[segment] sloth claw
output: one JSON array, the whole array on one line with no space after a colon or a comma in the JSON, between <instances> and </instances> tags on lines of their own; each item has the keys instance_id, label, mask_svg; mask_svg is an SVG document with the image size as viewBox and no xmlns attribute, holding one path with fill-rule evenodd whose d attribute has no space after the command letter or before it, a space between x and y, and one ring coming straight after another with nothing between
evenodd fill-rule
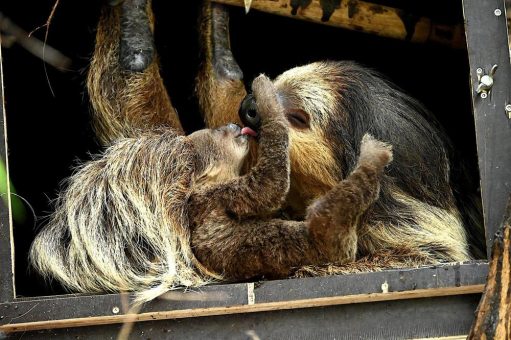
<instances>
[{"instance_id":1,"label":"sloth claw","mask_svg":"<svg viewBox=\"0 0 511 340\"><path fill-rule=\"evenodd\" d=\"M229 26L229 13L227 8L220 4L213 4L212 2L211 7L210 17L204 19L209 20L211 35L206 38L212 49L212 65L217 75L223 78L233 80L243 80L243 74L233 55L230 47Z\"/></svg>"},{"instance_id":2,"label":"sloth claw","mask_svg":"<svg viewBox=\"0 0 511 340\"><path fill-rule=\"evenodd\" d=\"M146 11L147 0L111 0L110 3L123 1L122 7L121 24L121 37L119 55L121 68L127 71L136 72L142 72L151 64L154 59L155 52L153 36L148 15Z\"/></svg>"},{"instance_id":3,"label":"sloth claw","mask_svg":"<svg viewBox=\"0 0 511 340\"><path fill-rule=\"evenodd\" d=\"M382 169L392 161L393 156L392 147L391 145L376 139L372 136L367 133L362 138L360 155L358 163L361 164L369 164L378 168Z\"/></svg>"}]
</instances>

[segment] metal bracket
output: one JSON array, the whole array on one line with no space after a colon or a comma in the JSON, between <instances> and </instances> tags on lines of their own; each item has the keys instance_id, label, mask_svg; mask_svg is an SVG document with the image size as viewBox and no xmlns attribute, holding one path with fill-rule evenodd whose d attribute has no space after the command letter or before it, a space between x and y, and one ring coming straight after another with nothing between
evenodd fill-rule
<instances>
[{"instance_id":1,"label":"metal bracket","mask_svg":"<svg viewBox=\"0 0 511 340\"><path fill-rule=\"evenodd\" d=\"M476 71L479 84L478 85L476 91L480 96L482 99L486 99L488 95L490 93L494 83L494 81L493 77L499 65L495 64L491 69L489 73L490 74L484 74L484 70L482 68L478 68Z\"/></svg>"}]
</instances>

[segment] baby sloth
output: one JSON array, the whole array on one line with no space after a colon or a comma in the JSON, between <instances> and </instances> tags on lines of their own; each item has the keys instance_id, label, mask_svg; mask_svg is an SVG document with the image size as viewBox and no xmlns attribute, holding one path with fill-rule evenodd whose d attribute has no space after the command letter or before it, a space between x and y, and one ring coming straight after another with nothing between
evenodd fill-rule
<instances>
[{"instance_id":1,"label":"baby sloth","mask_svg":"<svg viewBox=\"0 0 511 340\"><path fill-rule=\"evenodd\" d=\"M212 279L237 280L258 277L285 278L298 266L333 262L342 263L354 261L357 247L357 226L359 218L378 197L381 177L385 166L392 160L391 147L366 135L362 139L358 163L353 172L310 206L304 221L290 221L270 217L280 208L289 190L290 171L288 125L274 85L267 77L259 76L252 85L256 109L261 118L259 134L259 157L255 166L246 174L240 176L240 170L248 151L248 138L254 131L232 124L216 129L204 129L183 137L170 130L143 133L137 138L121 139L109 148L101 158L86 163L70 180L69 186L58 201L57 208L49 223L37 236L32 246L30 255L33 265L43 274L56 279L68 289L80 292L137 291L139 301L147 301L168 290L180 286L200 286Z\"/></svg>"}]
</instances>

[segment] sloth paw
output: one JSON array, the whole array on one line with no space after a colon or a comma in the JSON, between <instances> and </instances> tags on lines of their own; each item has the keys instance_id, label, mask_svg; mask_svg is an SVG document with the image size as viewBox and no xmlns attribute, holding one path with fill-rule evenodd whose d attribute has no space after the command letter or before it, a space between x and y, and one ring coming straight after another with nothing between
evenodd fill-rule
<instances>
[{"instance_id":1,"label":"sloth paw","mask_svg":"<svg viewBox=\"0 0 511 340\"><path fill-rule=\"evenodd\" d=\"M366 133L362 139L358 164L360 165L365 164L371 165L377 168L382 169L391 162L393 157L392 146L384 142L378 140L369 134Z\"/></svg>"},{"instance_id":2,"label":"sloth paw","mask_svg":"<svg viewBox=\"0 0 511 340\"><path fill-rule=\"evenodd\" d=\"M252 83L252 89L254 98L258 113L263 121L270 118L274 120L280 120L285 121L282 107L278 100L277 96L277 92L275 86L269 78L263 74L260 74Z\"/></svg>"},{"instance_id":3,"label":"sloth paw","mask_svg":"<svg viewBox=\"0 0 511 340\"><path fill-rule=\"evenodd\" d=\"M252 85L253 94L254 94L256 101L264 99L266 97L274 96L276 91L271 80L264 74L261 74L253 80Z\"/></svg>"},{"instance_id":4,"label":"sloth paw","mask_svg":"<svg viewBox=\"0 0 511 340\"><path fill-rule=\"evenodd\" d=\"M130 0L122 3L121 28L121 33L119 57L119 61L122 68L127 71L134 72L143 72L152 62L154 58L155 50L152 31L149 17L146 11L147 0Z\"/></svg>"}]
</instances>

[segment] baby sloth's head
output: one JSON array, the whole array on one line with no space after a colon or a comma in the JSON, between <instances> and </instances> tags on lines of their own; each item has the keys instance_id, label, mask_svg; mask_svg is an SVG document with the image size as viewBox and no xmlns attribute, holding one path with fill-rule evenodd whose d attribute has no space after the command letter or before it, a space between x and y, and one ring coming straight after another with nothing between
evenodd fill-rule
<instances>
[{"instance_id":1,"label":"baby sloth's head","mask_svg":"<svg viewBox=\"0 0 511 340\"><path fill-rule=\"evenodd\" d=\"M194 147L197 156L196 173L196 181L205 184L226 181L239 175L249 150L249 136L255 136L256 134L251 128L243 128L233 123L214 129L205 129L199 130L191 134L187 137Z\"/></svg>"}]
</instances>

